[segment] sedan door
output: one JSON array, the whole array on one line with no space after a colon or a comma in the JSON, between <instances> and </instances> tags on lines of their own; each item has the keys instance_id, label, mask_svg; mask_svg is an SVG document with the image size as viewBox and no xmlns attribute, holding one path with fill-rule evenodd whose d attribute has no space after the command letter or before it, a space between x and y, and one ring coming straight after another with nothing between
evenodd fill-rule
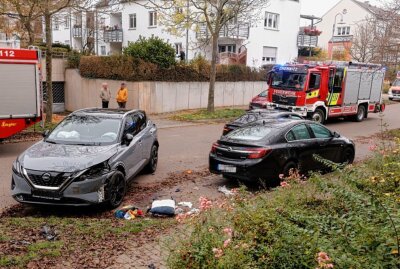
<instances>
[{"instance_id":1,"label":"sedan door","mask_svg":"<svg viewBox=\"0 0 400 269\"><path fill-rule=\"evenodd\" d=\"M316 147L314 143L312 143L312 139L309 130L305 124L301 123L291 128L291 129L286 135L286 140L288 141L288 145L289 149L292 153L291 155L297 156L299 168L302 172L305 172L314 169L315 165L313 158L313 154L315 153Z\"/></svg>"},{"instance_id":2,"label":"sedan door","mask_svg":"<svg viewBox=\"0 0 400 269\"><path fill-rule=\"evenodd\" d=\"M343 143L335 138L331 131L325 127L319 124L315 123L310 123L309 126L312 132L315 143L317 146L316 154L327 160L337 163L341 162L340 161L340 154L343 148Z\"/></svg>"}]
</instances>

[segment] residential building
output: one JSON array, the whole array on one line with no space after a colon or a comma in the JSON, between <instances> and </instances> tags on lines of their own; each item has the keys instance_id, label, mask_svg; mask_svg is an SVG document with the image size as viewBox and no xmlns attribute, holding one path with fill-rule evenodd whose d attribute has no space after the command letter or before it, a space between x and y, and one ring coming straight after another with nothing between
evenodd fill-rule
<instances>
[{"instance_id":1,"label":"residential building","mask_svg":"<svg viewBox=\"0 0 400 269\"><path fill-rule=\"evenodd\" d=\"M94 25L89 25L88 14L77 16L72 12L65 12L53 18L53 42L68 44L74 49L82 51L88 48L85 43L93 44L93 53L100 55L109 55L122 53L123 48L142 37L158 36L173 45L178 58L180 51L188 51L187 59L191 59L200 54L209 59L211 58L211 45L199 46L209 34L205 25L198 25L198 31L190 30L188 34L188 47L186 43L186 34L179 36L171 34L162 24L156 11L145 7L134 2L123 3L119 6L99 6L92 14ZM260 67L266 64L284 63L292 61L297 57L297 38L300 21L300 0L269 0L262 12L262 17L258 20L247 24L234 20L220 31L220 37L218 41L219 62L224 64L239 63L255 67Z\"/></svg>"},{"instance_id":2,"label":"residential building","mask_svg":"<svg viewBox=\"0 0 400 269\"><path fill-rule=\"evenodd\" d=\"M322 16L322 21L317 24L318 29L322 31L322 33L319 37L318 46L328 51L328 55L330 58L334 52L343 52L348 59L350 59L348 52L352 45L352 40L358 25L365 23L370 19L375 18L380 11L380 9L372 5L367 1L363 2L355 0L342 0L333 7Z\"/></svg>"}]
</instances>

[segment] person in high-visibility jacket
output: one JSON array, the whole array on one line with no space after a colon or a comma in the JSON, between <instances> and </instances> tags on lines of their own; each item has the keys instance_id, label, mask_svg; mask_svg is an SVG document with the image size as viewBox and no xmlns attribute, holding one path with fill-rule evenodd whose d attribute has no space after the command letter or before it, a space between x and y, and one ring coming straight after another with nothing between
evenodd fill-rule
<instances>
[{"instance_id":1,"label":"person in high-visibility jacket","mask_svg":"<svg viewBox=\"0 0 400 269\"><path fill-rule=\"evenodd\" d=\"M122 82L120 87L117 93L116 100L118 104L119 108L124 108L126 107L126 103L128 98L128 91L124 82Z\"/></svg>"}]
</instances>

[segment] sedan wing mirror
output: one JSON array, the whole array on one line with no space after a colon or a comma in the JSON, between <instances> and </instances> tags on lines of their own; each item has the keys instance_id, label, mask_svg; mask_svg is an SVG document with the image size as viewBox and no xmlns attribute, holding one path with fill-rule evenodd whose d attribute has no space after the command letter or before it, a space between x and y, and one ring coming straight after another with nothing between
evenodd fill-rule
<instances>
[{"instance_id":1,"label":"sedan wing mirror","mask_svg":"<svg viewBox=\"0 0 400 269\"><path fill-rule=\"evenodd\" d=\"M127 133L124 137L124 139L123 143L127 145L131 145L130 144L134 138L135 137L131 134Z\"/></svg>"}]
</instances>

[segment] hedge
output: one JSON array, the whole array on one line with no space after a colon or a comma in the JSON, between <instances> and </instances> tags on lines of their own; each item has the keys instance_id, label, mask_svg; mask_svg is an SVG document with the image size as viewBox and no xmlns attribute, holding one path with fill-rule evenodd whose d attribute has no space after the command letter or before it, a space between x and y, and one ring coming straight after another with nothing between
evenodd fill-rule
<instances>
[{"instance_id":1,"label":"hedge","mask_svg":"<svg viewBox=\"0 0 400 269\"><path fill-rule=\"evenodd\" d=\"M191 81L209 81L210 65L201 61L194 61L189 64L178 64L167 69L158 67L157 65L127 56L82 56L80 59L79 69L81 76L88 78L96 78L116 80L137 81L172 81L176 82ZM241 65L217 65L217 81L263 81L265 78L266 71L255 69Z\"/></svg>"}]
</instances>

